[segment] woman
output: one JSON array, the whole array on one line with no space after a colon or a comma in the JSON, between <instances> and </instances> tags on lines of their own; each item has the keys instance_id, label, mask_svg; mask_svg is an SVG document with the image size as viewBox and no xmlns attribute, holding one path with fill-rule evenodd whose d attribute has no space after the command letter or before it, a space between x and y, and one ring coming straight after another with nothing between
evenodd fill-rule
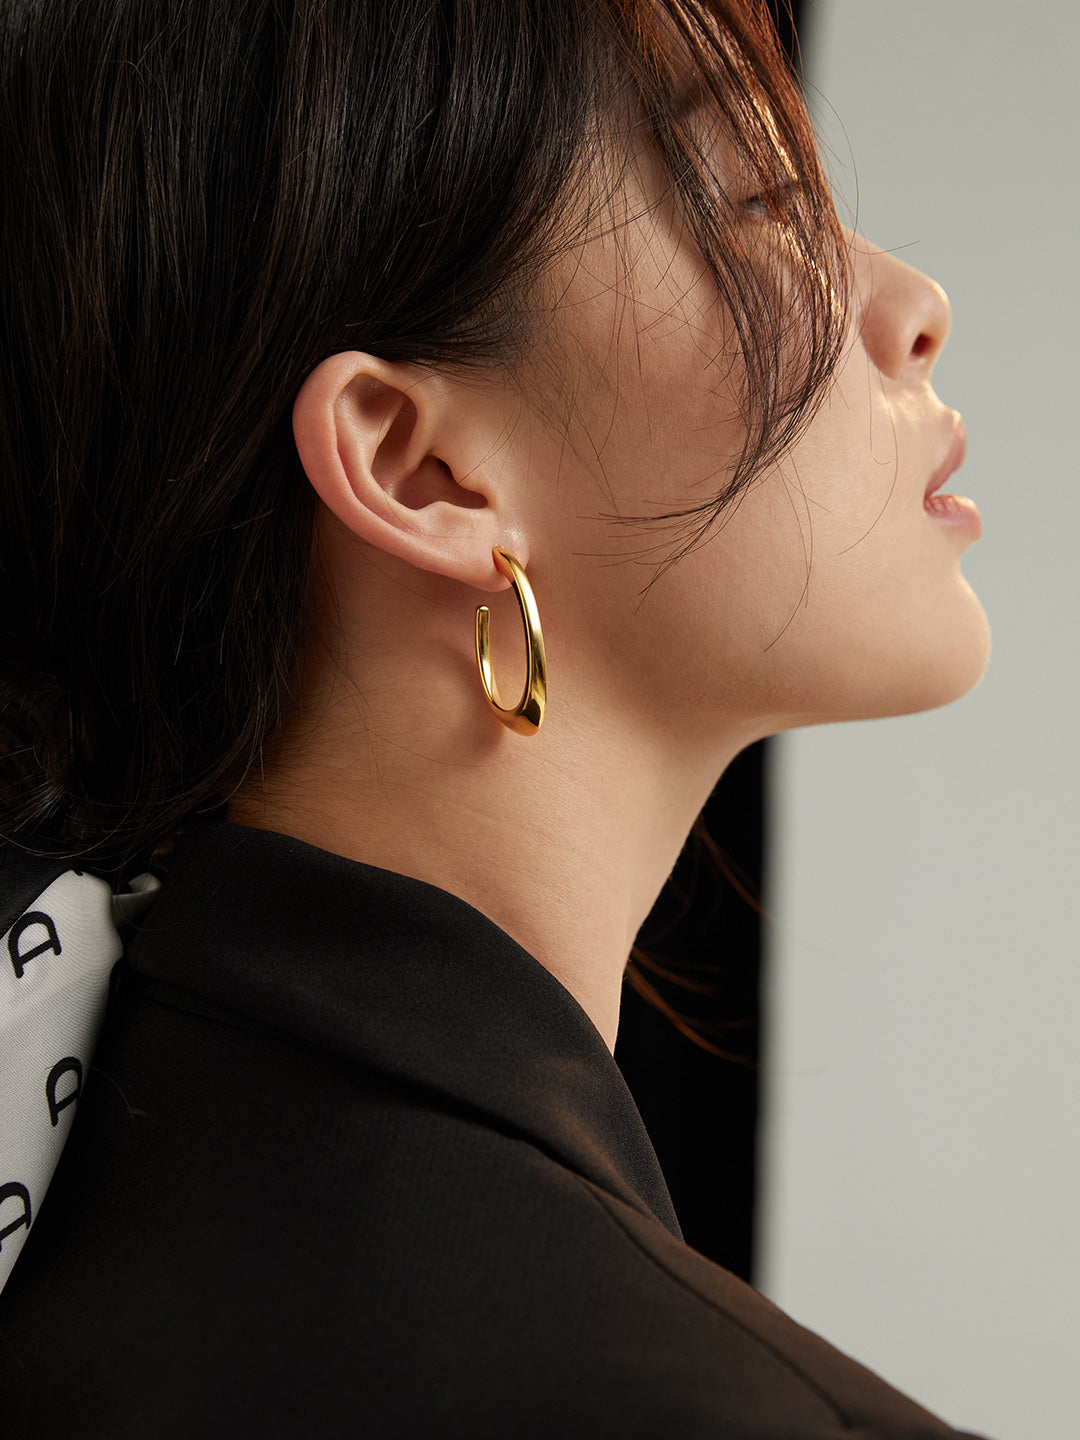
<instances>
[{"instance_id":1,"label":"woman","mask_svg":"<svg viewBox=\"0 0 1080 1440\"><path fill-rule=\"evenodd\" d=\"M684 1245L648 1138L612 1059L627 952L706 797L729 760L755 738L796 725L939 706L971 688L986 662L986 621L957 567L978 513L939 489L963 458L963 427L929 387L950 319L938 286L838 227L802 107L757 4L687 1L191 4L37 0L4 16L5 284L3 660L8 955L22 987L67 952L44 887L156 871L128 933L91 1074L75 1043L46 1053L49 1136L80 1112L45 1206L9 1191L10 1243L24 1247L0 1305L6 1433L109 1435L530 1435L919 1436L952 1432ZM101 914L86 948L106 972L115 954Z\"/></svg>"}]
</instances>

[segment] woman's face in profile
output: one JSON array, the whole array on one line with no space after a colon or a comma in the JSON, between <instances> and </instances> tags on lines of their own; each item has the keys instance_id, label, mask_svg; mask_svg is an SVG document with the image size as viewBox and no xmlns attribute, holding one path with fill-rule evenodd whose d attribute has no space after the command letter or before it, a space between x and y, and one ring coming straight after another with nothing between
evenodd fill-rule
<instances>
[{"instance_id":1,"label":"woman's face in profile","mask_svg":"<svg viewBox=\"0 0 1080 1440\"><path fill-rule=\"evenodd\" d=\"M984 672L989 644L985 615L958 567L961 554L979 533L975 507L927 499L963 458L962 424L931 389L932 369L949 333L950 313L945 294L932 281L856 236L850 237L856 301L844 355L824 404L785 459L758 477L705 543L678 561L641 597L671 534L658 524L623 528L604 517L658 515L700 502L721 489L743 442L737 342L700 254L661 195L660 175L642 165L619 194L619 212L562 262L556 278L558 309L534 388L555 368L564 379L556 410L528 406L529 472L546 474L546 484L529 488L545 546L559 565L558 615L574 604L588 617L585 641L610 673L612 700L671 726L672 700L688 733L707 733L720 714L757 734L813 722L901 713L944 704L969 690ZM746 238L777 268L786 263L776 225L751 201L744 208Z\"/></svg>"}]
</instances>

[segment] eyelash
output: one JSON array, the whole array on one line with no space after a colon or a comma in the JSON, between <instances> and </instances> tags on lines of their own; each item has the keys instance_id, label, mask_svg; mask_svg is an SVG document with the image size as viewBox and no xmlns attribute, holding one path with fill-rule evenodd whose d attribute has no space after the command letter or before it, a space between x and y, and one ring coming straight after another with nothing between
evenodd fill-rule
<instances>
[{"instance_id":1,"label":"eyelash","mask_svg":"<svg viewBox=\"0 0 1080 1440\"><path fill-rule=\"evenodd\" d=\"M773 190L744 196L735 202L740 209L750 212L761 218L768 219L773 218L769 210L770 200L781 202L799 188L799 182L793 180L779 186ZM780 208L779 202L775 207Z\"/></svg>"}]
</instances>

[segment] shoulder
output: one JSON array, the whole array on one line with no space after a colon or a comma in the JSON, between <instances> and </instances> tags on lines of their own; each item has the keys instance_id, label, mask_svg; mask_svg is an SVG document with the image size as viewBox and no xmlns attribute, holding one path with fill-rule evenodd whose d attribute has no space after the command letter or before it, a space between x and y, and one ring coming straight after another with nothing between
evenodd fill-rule
<instances>
[{"instance_id":1,"label":"shoulder","mask_svg":"<svg viewBox=\"0 0 1080 1440\"><path fill-rule=\"evenodd\" d=\"M88 1437L222 1435L345 1434L362 1414L365 1434L384 1440L430 1434L472 1440L500 1437L712 1437L790 1440L844 1435L930 1437L943 1429L869 1374L801 1330L753 1292L678 1241L656 1219L607 1194L522 1138L492 1129L480 1117L441 1112L393 1093L360 1095L343 1076L337 1095L324 1094L322 1113L281 1110L274 1124L255 1114L246 1135L234 1115L231 1137L194 1128L190 1144L174 1131L160 1160L153 1145L136 1144L112 1180L101 1174L77 1236L62 1200L14 1311L5 1316L6 1341L33 1382L42 1438L77 1418ZM270 1115L284 1095L271 1082L263 1095Z\"/></svg>"},{"instance_id":2,"label":"shoulder","mask_svg":"<svg viewBox=\"0 0 1080 1440\"><path fill-rule=\"evenodd\" d=\"M619 1198L495 1110L401 1081L288 1037L136 991L118 1003L88 1082L69 1148L0 1308L0 1409L5 1435L43 1440L76 1425L87 1440L179 1440L191 1436L353 1434L360 1418L371 1440L437 1435L452 1440L716 1437L732 1440L829 1440L854 1430L862 1440L911 1440L947 1433L946 1428L677 1239L648 1209Z\"/></svg>"}]
</instances>

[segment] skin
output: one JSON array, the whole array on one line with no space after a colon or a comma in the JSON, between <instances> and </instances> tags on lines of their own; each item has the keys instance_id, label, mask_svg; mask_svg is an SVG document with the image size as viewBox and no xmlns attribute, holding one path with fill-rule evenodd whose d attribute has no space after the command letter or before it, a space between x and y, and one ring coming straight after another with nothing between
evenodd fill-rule
<instances>
[{"instance_id":1,"label":"skin","mask_svg":"<svg viewBox=\"0 0 1080 1440\"><path fill-rule=\"evenodd\" d=\"M987 622L957 563L972 534L926 513L923 493L954 439L957 417L934 396L930 376L951 324L947 298L930 279L852 236L858 302L847 349L829 398L795 449L751 487L720 529L641 594L656 571L646 547L664 538L602 519L672 509L716 491L740 444L729 328L699 254L661 198L658 178L643 164L625 182L619 215L562 260L551 278L559 305L523 374L462 378L353 352L330 356L305 381L294 406L294 435L303 466L320 499L318 621L302 683L303 704L276 767L233 798L230 817L438 885L468 901L521 943L569 989L613 1050L627 954L716 780L733 757L754 739L798 725L916 711L952 701L978 681L988 656ZM491 605L496 675L505 704L516 701L525 671L517 606L491 556L500 544L525 565L541 613L549 667L549 712L535 737L513 734L487 708L472 651L475 606ZM777 243L751 205L745 222L765 245Z\"/></svg>"}]
</instances>

